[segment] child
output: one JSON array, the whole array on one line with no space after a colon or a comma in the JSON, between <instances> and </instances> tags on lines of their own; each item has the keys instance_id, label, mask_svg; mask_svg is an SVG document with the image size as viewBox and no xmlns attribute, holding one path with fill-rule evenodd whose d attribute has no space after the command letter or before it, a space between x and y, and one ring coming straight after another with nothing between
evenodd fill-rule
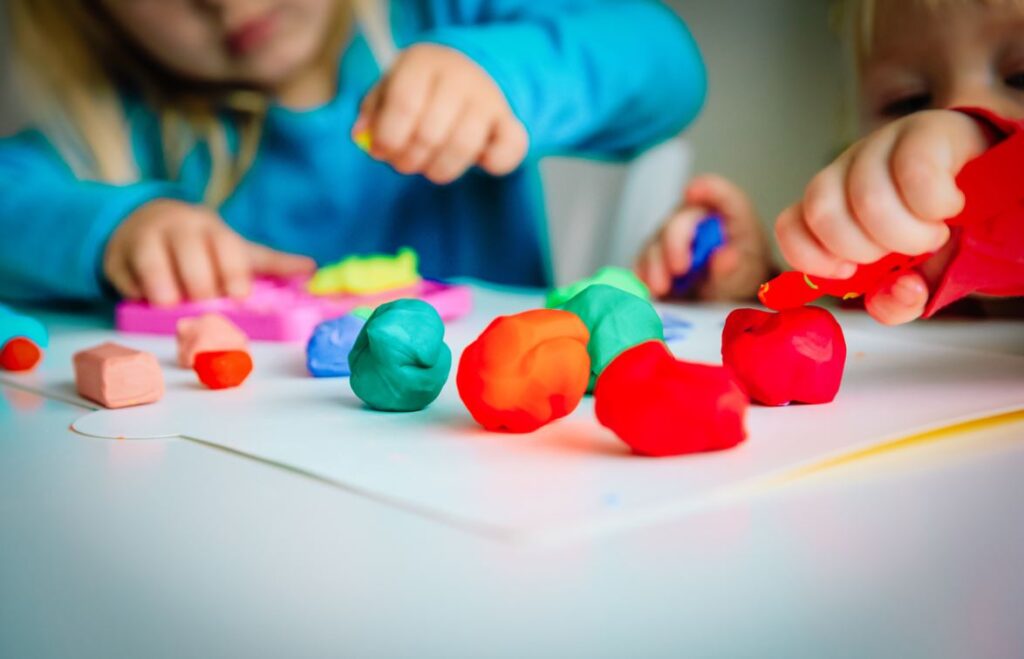
<instances>
[{"instance_id":1,"label":"child","mask_svg":"<svg viewBox=\"0 0 1024 659\"><path fill-rule=\"evenodd\" d=\"M844 278L852 274L857 264L872 263L891 251L914 255L938 251L919 272L897 276L866 297L866 308L880 323L899 324L921 316L957 244L943 220L961 212L965 200L954 180L963 165L989 148L994 126L949 108L981 108L1009 120L1024 121L1024 3L1016 0L849 0L846 4L865 123L873 130L812 180L802 199L779 216L775 231L783 255L796 270L823 277ZM757 221L749 207L738 206L732 217L734 225L745 227ZM734 189L724 195L735 203L742 195Z\"/></svg>"},{"instance_id":2,"label":"child","mask_svg":"<svg viewBox=\"0 0 1024 659\"><path fill-rule=\"evenodd\" d=\"M23 298L97 298L107 289L163 305L221 295L245 296L253 274L296 274L347 254L413 247L420 252L422 273L428 277L471 276L516 285L548 284L536 159L552 151L626 158L682 129L702 105L705 83L699 53L682 23L660 2L627 0L394 0L390 3L352 0L226 0L199 2L180 0L8 0L16 53L36 103L36 129L0 143L0 294ZM385 33L404 48L383 75L371 51L371 35ZM373 140L367 156L352 141L367 129Z\"/></svg>"}]
</instances>

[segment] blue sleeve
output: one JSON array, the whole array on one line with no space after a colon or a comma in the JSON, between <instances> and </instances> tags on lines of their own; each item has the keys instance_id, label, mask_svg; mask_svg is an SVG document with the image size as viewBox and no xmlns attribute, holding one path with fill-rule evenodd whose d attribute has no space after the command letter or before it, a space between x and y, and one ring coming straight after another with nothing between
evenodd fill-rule
<instances>
[{"instance_id":1,"label":"blue sleeve","mask_svg":"<svg viewBox=\"0 0 1024 659\"><path fill-rule=\"evenodd\" d=\"M678 133L698 115L706 94L706 73L697 45L681 20L664 4L651 0L460 0L455 2L431 2L453 24L441 25L416 39L456 48L481 65L502 88L514 111L529 131L533 155L562 153L625 158Z\"/></svg>"},{"instance_id":2,"label":"blue sleeve","mask_svg":"<svg viewBox=\"0 0 1024 659\"><path fill-rule=\"evenodd\" d=\"M102 273L102 255L108 238L118 224L139 206L159 197L182 198L173 185L159 182L145 182L121 186L78 180L40 133L29 132L0 141L0 293L0 297L19 300L92 299L101 297L106 290Z\"/></svg>"}]
</instances>

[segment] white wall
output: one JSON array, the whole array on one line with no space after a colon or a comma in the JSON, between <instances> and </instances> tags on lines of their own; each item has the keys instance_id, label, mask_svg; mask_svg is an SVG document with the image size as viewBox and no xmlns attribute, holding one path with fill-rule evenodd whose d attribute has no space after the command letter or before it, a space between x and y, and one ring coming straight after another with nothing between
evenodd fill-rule
<instances>
[{"instance_id":1,"label":"white wall","mask_svg":"<svg viewBox=\"0 0 1024 659\"><path fill-rule=\"evenodd\" d=\"M776 214L795 199L811 176L834 156L842 141L840 122L845 85L840 48L828 25L829 0L668 0L688 24L699 43L709 70L709 100L702 114L687 135L695 151L695 172L711 171L725 175L740 183L752 196L767 225L773 223Z\"/></svg>"}]
</instances>

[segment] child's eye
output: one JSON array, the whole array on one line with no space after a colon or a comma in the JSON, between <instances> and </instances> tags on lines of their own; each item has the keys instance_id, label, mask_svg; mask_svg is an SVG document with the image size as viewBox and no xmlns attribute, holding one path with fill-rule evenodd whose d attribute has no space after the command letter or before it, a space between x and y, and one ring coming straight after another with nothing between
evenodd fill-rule
<instances>
[{"instance_id":1,"label":"child's eye","mask_svg":"<svg viewBox=\"0 0 1024 659\"><path fill-rule=\"evenodd\" d=\"M1019 90L1024 90L1024 70L1010 75L1005 78L1005 84L1010 87Z\"/></svg>"},{"instance_id":2,"label":"child's eye","mask_svg":"<svg viewBox=\"0 0 1024 659\"><path fill-rule=\"evenodd\" d=\"M928 94L917 94L896 99L883 106L880 111L883 116L895 118L904 116L927 109L932 105L932 97Z\"/></svg>"}]
</instances>

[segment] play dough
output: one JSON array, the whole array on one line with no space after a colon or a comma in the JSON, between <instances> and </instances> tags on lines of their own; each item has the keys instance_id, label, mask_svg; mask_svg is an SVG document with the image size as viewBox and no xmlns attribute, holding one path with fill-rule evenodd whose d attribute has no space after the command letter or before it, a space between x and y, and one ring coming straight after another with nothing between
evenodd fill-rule
<instances>
[{"instance_id":1,"label":"play dough","mask_svg":"<svg viewBox=\"0 0 1024 659\"><path fill-rule=\"evenodd\" d=\"M73 359L76 387L80 395L108 408L119 408L155 402L161 398L164 392L163 376L158 362L153 354L135 350L113 343L106 343L74 354Z\"/></svg>"},{"instance_id":2,"label":"play dough","mask_svg":"<svg viewBox=\"0 0 1024 659\"><path fill-rule=\"evenodd\" d=\"M650 303L639 297L614 287L603 284L593 284L564 304L563 309L579 316L589 331L588 351L591 362L591 372L587 392L592 392L597 378L610 362L623 351L645 341L654 340L665 340L661 318Z\"/></svg>"},{"instance_id":3,"label":"play dough","mask_svg":"<svg viewBox=\"0 0 1024 659\"><path fill-rule=\"evenodd\" d=\"M450 349L444 342L444 325L436 310L425 302L413 299L403 299L382 305L375 310L359 333L348 359L351 372L350 384L354 393L371 408L383 411L404 412L421 410L435 400L440 393L450 373L452 358Z\"/></svg>"},{"instance_id":4,"label":"play dough","mask_svg":"<svg viewBox=\"0 0 1024 659\"><path fill-rule=\"evenodd\" d=\"M42 350L32 340L22 337L15 337L6 342L0 350L0 368L8 371L17 372L29 371L37 365L42 359Z\"/></svg>"},{"instance_id":5,"label":"play dough","mask_svg":"<svg viewBox=\"0 0 1024 659\"><path fill-rule=\"evenodd\" d=\"M590 374L590 359L587 352L588 330L577 315L563 310L542 309L496 318L464 352L458 367L457 384L460 396L474 419L489 431L530 432L573 411L584 395Z\"/></svg>"},{"instance_id":6,"label":"play dough","mask_svg":"<svg viewBox=\"0 0 1024 659\"><path fill-rule=\"evenodd\" d=\"M601 269L590 278L586 278L569 285L551 290L547 296L545 307L550 308L559 308L588 287L597 284L603 284L617 288L646 300L651 298L649 290L643 282L630 270L623 268L609 266Z\"/></svg>"},{"instance_id":7,"label":"play dough","mask_svg":"<svg viewBox=\"0 0 1024 659\"><path fill-rule=\"evenodd\" d=\"M18 313L6 306L0 304L0 368L10 371L24 371L31 370L41 361L44 349L48 346L49 337L44 325L34 318Z\"/></svg>"},{"instance_id":8,"label":"play dough","mask_svg":"<svg viewBox=\"0 0 1024 659\"><path fill-rule=\"evenodd\" d=\"M200 352L246 350L248 341L245 333L229 319L219 313L208 313L201 316L182 318L177 323L178 364L184 368L192 368L195 356Z\"/></svg>"},{"instance_id":9,"label":"play dough","mask_svg":"<svg viewBox=\"0 0 1024 659\"><path fill-rule=\"evenodd\" d=\"M792 402L815 404L831 402L838 392L845 367L846 347L842 329L830 312L818 307L803 307L774 313L751 309L736 309L727 318L722 337L722 355L724 365L730 368L751 399L768 406L784 405Z\"/></svg>"},{"instance_id":10,"label":"play dough","mask_svg":"<svg viewBox=\"0 0 1024 659\"><path fill-rule=\"evenodd\" d=\"M315 329L307 344L306 353L307 370L315 377L344 377L350 375L349 355L361 330L367 321L354 312L353 313L320 323Z\"/></svg>"},{"instance_id":11,"label":"play dough","mask_svg":"<svg viewBox=\"0 0 1024 659\"><path fill-rule=\"evenodd\" d=\"M236 387L242 384L251 372L253 367L252 359L246 351L240 350L222 351L200 352L195 356L194 369L202 383L210 389L222 389Z\"/></svg>"},{"instance_id":12,"label":"play dough","mask_svg":"<svg viewBox=\"0 0 1024 659\"><path fill-rule=\"evenodd\" d=\"M639 345L619 355L605 370L598 381L595 393L595 412L600 423L610 429L638 455L661 457L727 449L737 445L745 438L744 420L749 400L726 368L677 360L662 342L650 341Z\"/></svg>"},{"instance_id":13,"label":"play dough","mask_svg":"<svg viewBox=\"0 0 1024 659\"><path fill-rule=\"evenodd\" d=\"M377 254L362 256L350 256L336 263L322 267L316 272L308 284L308 291L315 295L334 295L338 294L367 295L412 287L422 281L418 272L418 257L416 251L404 247L394 256Z\"/></svg>"}]
</instances>

